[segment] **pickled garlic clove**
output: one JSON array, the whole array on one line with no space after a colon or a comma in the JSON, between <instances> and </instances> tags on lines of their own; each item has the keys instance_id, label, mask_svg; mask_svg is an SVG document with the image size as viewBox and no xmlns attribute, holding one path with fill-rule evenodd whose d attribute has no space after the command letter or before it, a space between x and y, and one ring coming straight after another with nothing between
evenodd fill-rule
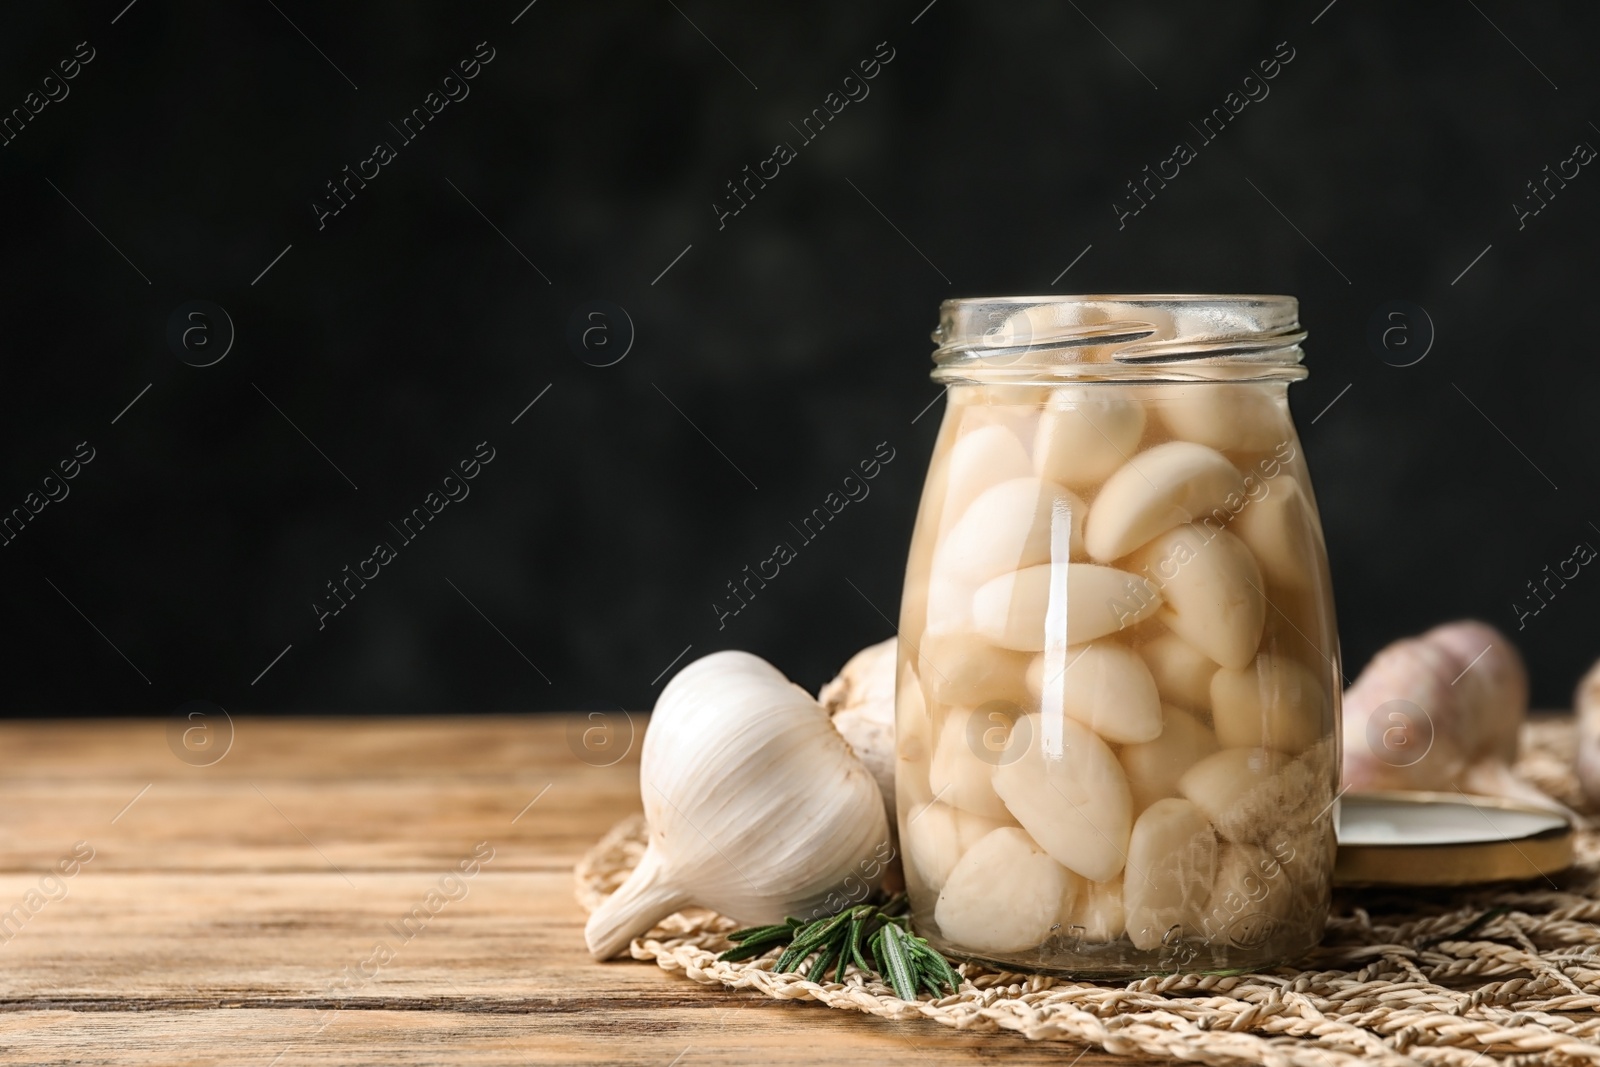
<instances>
[{"instance_id":1,"label":"pickled garlic clove","mask_svg":"<svg viewBox=\"0 0 1600 1067\"><path fill-rule=\"evenodd\" d=\"M1243 542L1228 532L1186 523L1157 537L1136 554L1134 562L1150 582L1158 586L1164 602L1159 617L1176 635L1224 667L1242 668L1252 661L1262 636L1266 614L1261 572L1254 558Z\"/></svg>"},{"instance_id":2,"label":"pickled garlic clove","mask_svg":"<svg viewBox=\"0 0 1600 1067\"><path fill-rule=\"evenodd\" d=\"M998 820L1011 820L992 782L995 760L1003 759L1015 718L991 703L981 708L953 707L944 719L929 771L929 784L936 798L954 807Z\"/></svg>"},{"instance_id":3,"label":"pickled garlic clove","mask_svg":"<svg viewBox=\"0 0 1600 1067\"><path fill-rule=\"evenodd\" d=\"M1284 920L1293 914L1303 887L1303 877L1298 877L1270 851L1258 845L1235 842L1223 842L1218 851L1216 876L1201 925L1201 933L1210 938L1226 938L1228 930L1236 924L1258 921L1262 918Z\"/></svg>"},{"instance_id":4,"label":"pickled garlic clove","mask_svg":"<svg viewBox=\"0 0 1600 1067\"><path fill-rule=\"evenodd\" d=\"M1109 639L1067 648L1064 666L1054 677L1042 677L1042 682L1053 691L1048 699L1042 699L1042 709L1056 707L1088 727L1106 741L1119 744L1149 742L1162 733L1162 710L1155 682L1141 657L1129 648ZM1041 671L1045 657L1041 657Z\"/></svg>"},{"instance_id":5,"label":"pickled garlic clove","mask_svg":"<svg viewBox=\"0 0 1600 1067\"><path fill-rule=\"evenodd\" d=\"M1169 930L1177 925L1185 936L1196 933L1216 875L1218 841L1210 823L1197 805L1185 799L1170 798L1157 801L1138 817L1130 837L1127 865L1123 875L1125 920L1128 936L1137 949L1148 950L1158 947Z\"/></svg>"},{"instance_id":6,"label":"pickled garlic clove","mask_svg":"<svg viewBox=\"0 0 1600 1067\"><path fill-rule=\"evenodd\" d=\"M1285 440L1289 416L1279 392L1255 385L1207 382L1188 385L1171 392L1156 406L1162 420L1175 437L1222 451L1262 451L1271 449Z\"/></svg>"},{"instance_id":7,"label":"pickled garlic clove","mask_svg":"<svg viewBox=\"0 0 1600 1067\"><path fill-rule=\"evenodd\" d=\"M891 722L891 734L898 758L926 763L931 756L931 740L929 736L926 702L918 676L908 661L900 672L895 697L895 718Z\"/></svg>"},{"instance_id":8,"label":"pickled garlic clove","mask_svg":"<svg viewBox=\"0 0 1600 1067\"><path fill-rule=\"evenodd\" d=\"M1155 614L1162 601L1150 584L1124 571L1091 563L1066 564L1064 596L1066 644L1085 644L1135 624ZM972 616L977 631L998 646L1022 651L1043 651L1047 640L1046 619L1055 564L1041 564L998 576L979 587L973 599Z\"/></svg>"},{"instance_id":9,"label":"pickled garlic clove","mask_svg":"<svg viewBox=\"0 0 1600 1067\"><path fill-rule=\"evenodd\" d=\"M1067 872L1020 829L1004 826L985 835L956 863L937 899L933 918L944 938L971 951L1005 953L1024 951L1045 941L1057 921Z\"/></svg>"},{"instance_id":10,"label":"pickled garlic clove","mask_svg":"<svg viewBox=\"0 0 1600 1067\"><path fill-rule=\"evenodd\" d=\"M973 598L976 586L935 572L930 577L927 588L925 614L927 622L923 640L937 632L955 632L972 630L973 622Z\"/></svg>"},{"instance_id":11,"label":"pickled garlic clove","mask_svg":"<svg viewBox=\"0 0 1600 1067\"><path fill-rule=\"evenodd\" d=\"M1123 900L1124 894L1123 876L1118 876L1102 882L1090 882L1069 872L1069 876L1075 883L1063 897L1063 905L1060 919L1061 933L1073 942L1102 943L1114 941L1122 937L1125 927Z\"/></svg>"},{"instance_id":12,"label":"pickled garlic clove","mask_svg":"<svg viewBox=\"0 0 1600 1067\"><path fill-rule=\"evenodd\" d=\"M1216 737L1223 747L1269 748L1291 755L1300 753L1333 728L1326 684L1297 660L1261 653L1245 669L1220 668L1211 679L1211 696Z\"/></svg>"},{"instance_id":13,"label":"pickled garlic clove","mask_svg":"<svg viewBox=\"0 0 1600 1067\"><path fill-rule=\"evenodd\" d=\"M937 801L931 801L907 812L904 828L907 849L922 885L931 893L938 893L962 855L993 830L1006 826L1016 826L1011 820L996 820L958 809Z\"/></svg>"},{"instance_id":14,"label":"pickled garlic clove","mask_svg":"<svg viewBox=\"0 0 1600 1067\"><path fill-rule=\"evenodd\" d=\"M979 494L958 521L948 531L933 555L934 574L957 581L978 584L1015 569L1050 561L1057 553L1052 551L1053 541L1065 534L1070 556L1081 557L1086 506L1075 494L1056 484L1032 476L1001 482ZM1056 535L1053 526L1066 522L1067 529Z\"/></svg>"},{"instance_id":15,"label":"pickled garlic clove","mask_svg":"<svg viewBox=\"0 0 1600 1067\"><path fill-rule=\"evenodd\" d=\"M1164 633L1146 642L1138 649L1151 672L1161 697L1183 707L1203 711L1211 707L1210 685L1212 677L1218 669L1217 663L1173 633Z\"/></svg>"},{"instance_id":16,"label":"pickled garlic clove","mask_svg":"<svg viewBox=\"0 0 1600 1067\"><path fill-rule=\"evenodd\" d=\"M1102 564L1122 557L1176 525L1201 520L1220 510L1224 523L1231 514L1225 502L1236 493L1242 500L1244 489L1243 477L1223 455L1211 448L1184 440L1157 445L1136 455L1108 478L1099 492L1085 526L1085 547L1091 559Z\"/></svg>"},{"instance_id":17,"label":"pickled garlic clove","mask_svg":"<svg viewBox=\"0 0 1600 1067\"><path fill-rule=\"evenodd\" d=\"M1027 477L1033 473L1027 449L1009 426L997 424L980 426L960 436L949 451L945 474L945 497L943 502L941 528L947 528L961 517L976 498L991 486L1004 481Z\"/></svg>"},{"instance_id":18,"label":"pickled garlic clove","mask_svg":"<svg viewBox=\"0 0 1600 1067\"><path fill-rule=\"evenodd\" d=\"M1324 740L1293 761L1280 753L1260 748L1226 748L1196 763L1179 778L1179 791L1204 812L1223 839L1267 844L1282 836L1286 828L1307 824L1320 817L1326 817L1333 792L1330 740Z\"/></svg>"},{"instance_id":19,"label":"pickled garlic clove","mask_svg":"<svg viewBox=\"0 0 1600 1067\"><path fill-rule=\"evenodd\" d=\"M1111 749L1089 729L1069 717L1052 724L1059 727L1060 754L1047 757L1041 715L1031 714L1019 720L1012 732L1012 746L1001 756L993 774L993 787L1011 814L1057 862L1091 881L1104 881L1116 875L1123 865L1132 821L1131 799L1126 778Z\"/></svg>"},{"instance_id":20,"label":"pickled garlic clove","mask_svg":"<svg viewBox=\"0 0 1600 1067\"><path fill-rule=\"evenodd\" d=\"M933 699L938 703L975 706L994 700L1008 701L1021 705L1032 701L1026 681L1029 660L1026 654L996 646L974 632L941 632L926 633L920 648L920 667Z\"/></svg>"},{"instance_id":21,"label":"pickled garlic clove","mask_svg":"<svg viewBox=\"0 0 1600 1067\"><path fill-rule=\"evenodd\" d=\"M1147 422L1143 404L1116 396L1097 395L1093 388L1067 391L1060 399L1053 399L1040 416L1033 449L1033 470L1042 477L1079 490L1089 489L1113 473L1134 453Z\"/></svg>"},{"instance_id":22,"label":"pickled garlic clove","mask_svg":"<svg viewBox=\"0 0 1600 1067\"><path fill-rule=\"evenodd\" d=\"M1179 780L1186 771L1200 760L1218 751L1220 746L1213 731L1189 712L1169 704L1162 708L1163 726L1160 736L1144 743L1126 745L1119 750L1118 757L1128 779L1135 811L1142 811L1158 800L1179 795Z\"/></svg>"},{"instance_id":23,"label":"pickled garlic clove","mask_svg":"<svg viewBox=\"0 0 1600 1067\"><path fill-rule=\"evenodd\" d=\"M1292 476L1284 474L1264 484L1269 488L1266 495L1245 505L1228 528L1251 549L1266 579L1274 585L1289 589L1306 588L1314 579L1317 555L1311 510L1299 482Z\"/></svg>"},{"instance_id":24,"label":"pickled garlic clove","mask_svg":"<svg viewBox=\"0 0 1600 1067\"><path fill-rule=\"evenodd\" d=\"M1255 792L1269 786L1286 762L1280 754L1258 748L1232 748L1219 751L1195 763L1179 778L1179 789L1184 797L1194 802L1225 838L1249 840L1251 835L1247 829L1243 834L1236 832L1239 824L1246 822L1249 813L1241 810ZM1277 813L1269 813L1269 822L1276 822ZM1261 837L1270 834L1270 829L1264 828Z\"/></svg>"}]
</instances>

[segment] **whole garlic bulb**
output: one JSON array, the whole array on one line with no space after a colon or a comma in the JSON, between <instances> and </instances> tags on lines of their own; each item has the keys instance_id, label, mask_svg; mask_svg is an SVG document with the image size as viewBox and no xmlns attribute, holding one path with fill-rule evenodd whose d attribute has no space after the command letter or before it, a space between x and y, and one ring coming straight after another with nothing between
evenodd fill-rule
<instances>
[{"instance_id":1,"label":"whole garlic bulb","mask_svg":"<svg viewBox=\"0 0 1600 1067\"><path fill-rule=\"evenodd\" d=\"M895 817L895 719L897 640L892 637L859 651L845 664L836 678L822 688L817 699L832 718L832 724L855 754L872 773L883 795L886 812L891 825Z\"/></svg>"},{"instance_id":2,"label":"whole garlic bulb","mask_svg":"<svg viewBox=\"0 0 1600 1067\"><path fill-rule=\"evenodd\" d=\"M1582 679L1575 694L1575 712L1578 723L1577 771L1583 791L1591 803L1600 804L1600 662L1597 662Z\"/></svg>"},{"instance_id":3,"label":"whole garlic bulb","mask_svg":"<svg viewBox=\"0 0 1600 1067\"><path fill-rule=\"evenodd\" d=\"M789 916L818 917L864 897L881 877L891 852L888 825L877 785L810 696L766 662L748 653L724 650L685 666L667 685L656 704L641 752L640 790L650 833L647 849L629 879L590 916L585 933L588 947L597 960L611 957L660 920L690 904L707 907L749 924L777 923Z\"/></svg>"},{"instance_id":4,"label":"whole garlic bulb","mask_svg":"<svg viewBox=\"0 0 1600 1067\"><path fill-rule=\"evenodd\" d=\"M1399 640L1379 652L1343 696L1343 778L1345 785L1358 789L1451 790L1506 797L1564 812L1563 806L1515 774L1512 768L1518 749L1518 734L1528 712L1528 680L1520 655L1506 636L1484 623L1468 620L1440 625L1418 637Z\"/></svg>"}]
</instances>

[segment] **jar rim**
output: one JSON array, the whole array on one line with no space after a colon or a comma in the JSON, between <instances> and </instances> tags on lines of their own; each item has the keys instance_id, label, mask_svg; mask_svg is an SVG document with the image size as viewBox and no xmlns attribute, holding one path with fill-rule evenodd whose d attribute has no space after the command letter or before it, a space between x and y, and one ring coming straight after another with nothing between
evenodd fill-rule
<instances>
[{"instance_id":1,"label":"jar rim","mask_svg":"<svg viewBox=\"0 0 1600 1067\"><path fill-rule=\"evenodd\" d=\"M1069 380L1294 380L1305 376L1299 344L1307 336L1298 319L1298 299L1284 294L1105 294L952 298L940 303L940 324L934 332L934 381L988 383Z\"/></svg>"}]
</instances>

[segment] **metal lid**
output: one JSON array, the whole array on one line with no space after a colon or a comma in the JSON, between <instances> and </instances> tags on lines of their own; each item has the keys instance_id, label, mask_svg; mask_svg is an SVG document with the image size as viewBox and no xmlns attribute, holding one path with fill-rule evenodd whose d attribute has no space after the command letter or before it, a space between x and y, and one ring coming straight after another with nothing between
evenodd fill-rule
<instances>
[{"instance_id":1,"label":"metal lid","mask_svg":"<svg viewBox=\"0 0 1600 1067\"><path fill-rule=\"evenodd\" d=\"M1562 813L1501 798L1437 792L1378 792L1345 795L1340 803L1335 884L1353 886L1452 886L1534 878L1562 871L1573 864L1573 826Z\"/></svg>"}]
</instances>

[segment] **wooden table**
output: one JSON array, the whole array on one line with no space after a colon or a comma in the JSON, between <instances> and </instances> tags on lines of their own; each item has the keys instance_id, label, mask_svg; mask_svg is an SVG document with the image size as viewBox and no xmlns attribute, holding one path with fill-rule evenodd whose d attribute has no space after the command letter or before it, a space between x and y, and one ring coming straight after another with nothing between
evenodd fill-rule
<instances>
[{"instance_id":1,"label":"wooden table","mask_svg":"<svg viewBox=\"0 0 1600 1067\"><path fill-rule=\"evenodd\" d=\"M583 913L574 901L572 867L579 855L619 818L638 809L637 743L614 765L582 744L583 716L239 720L220 760L227 724L198 722L187 739L167 721L0 722L0 1063L13 1064L99 1063L185 1065L622 1063L648 1065L851 1063L927 1065L995 1060L1012 1064L1129 1063L1080 1046L1035 1044L1010 1034L959 1034L933 1023L894 1023L807 1003L778 1002L698 984L637 961L594 964L582 946ZM628 727L616 716L617 749Z\"/></svg>"}]
</instances>

